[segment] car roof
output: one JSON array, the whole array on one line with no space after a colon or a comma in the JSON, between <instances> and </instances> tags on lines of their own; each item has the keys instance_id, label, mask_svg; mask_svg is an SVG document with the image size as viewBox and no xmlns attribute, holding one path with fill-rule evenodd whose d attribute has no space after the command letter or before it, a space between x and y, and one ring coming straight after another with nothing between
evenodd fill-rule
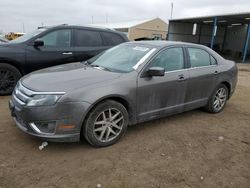
<instances>
[{"instance_id":1,"label":"car roof","mask_svg":"<svg viewBox=\"0 0 250 188\"><path fill-rule=\"evenodd\" d=\"M123 43L121 45L131 44L136 45L136 44L140 45L144 45L153 48L157 48L159 50L166 47L171 46L183 46L194 47L202 49L207 51L211 55L212 53L213 57L221 58L220 59L224 60L224 58L216 52L214 51L210 48L204 45L192 43L176 41L172 41L156 40L150 40L148 41L135 41Z\"/></svg>"},{"instance_id":2,"label":"car roof","mask_svg":"<svg viewBox=\"0 0 250 188\"><path fill-rule=\"evenodd\" d=\"M177 45L182 45L198 47L204 47L202 48L206 47L203 45L191 43L185 42L176 41L172 41L156 40L151 40L147 41L137 41L129 42L127 43L133 44L137 44L146 45L153 46L159 48L168 46Z\"/></svg>"},{"instance_id":3,"label":"car roof","mask_svg":"<svg viewBox=\"0 0 250 188\"><path fill-rule=\"evenodd\" d=\"M60 29L69 28L88 29L100 30L105 31L118 33L122 33L113 29L102 27L93 26L85 25L76 25L60 24L62 25L50 26L42 26L37 28L39 29L43 29L41 28L50 29Z\"/></svg>"}]
</instances>

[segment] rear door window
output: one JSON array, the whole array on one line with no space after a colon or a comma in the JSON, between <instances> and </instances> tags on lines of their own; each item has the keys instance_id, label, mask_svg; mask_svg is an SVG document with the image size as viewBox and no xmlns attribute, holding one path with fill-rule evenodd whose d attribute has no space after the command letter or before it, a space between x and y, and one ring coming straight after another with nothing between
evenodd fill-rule
<instances>
[{"instance_id":1,"label":"rear door window","mask_svg":"<svg viewBox=\"0 0 250 188\"><path fill-rule=\"evenodd\" d=\"M210 57L209 53L208 53L204 50L197 48L188 48L189 57L191 68L197 67L208 66L210 65Z\"/></svg>"},{"instance_id":2,"label":"rear door window","mask_svg":"<svg viewBox=\"0 0 250 188\"><path fill-rule=\"evenodd\" d=\"M104 40L104 44L108 46L114 46L124 42L123 38L117 34L109 32L101 32L102 36Z\"/></svg>"},{"instance_id":3,"label":"rear door window","mask_svg":"<svg viewBox=\"0 0 250 188\"><path fill-rule=\"evenodd\" d=\"M91 47L102 46L103 44L101 36L99 32L97 31L87 30L79 29L75 29L74 34L75 38L74 45L77 47Z\"/></svg>"},{"instance_id":4,"label":"rear door window","mask_svg":"<svg viewBox=\"0 0 250 188\"><path fill-rule=\"evenodd\" d=\"M211 65L217 65L217 63L216 59L212 56L210 54L210 59Z\"/></svg>"}]
</instances>

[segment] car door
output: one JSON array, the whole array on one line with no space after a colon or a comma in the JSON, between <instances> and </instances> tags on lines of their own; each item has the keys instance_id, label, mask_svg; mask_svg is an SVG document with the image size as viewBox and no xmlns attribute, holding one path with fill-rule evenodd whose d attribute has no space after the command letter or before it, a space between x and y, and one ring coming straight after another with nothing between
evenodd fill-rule
<instances>
[{"instance_id":1,"label":"car door","mask_svg":"<svg viewBox=\"0 0 250 188\"><path fill-rule=\"evenodd\" d=\"M203 106L206 104L208 99L212 93L215 86L214 86L216 82L218 72L218 68L216 64L216 59L209 54L206 50L198 48L191 47L187 47L187 54L189 62L189 67L188 71L189 73L189 77L186 96L186 109L192 109Z\"/></svg>"},{"instance_id":2,"label":"car door","mask_svg":"<svg viewBox=\"0 0 250 188\"><path fill-rule=\"evenodd\" d=\"M56 30L49 32L39 38L44 42L44 45L42 46L35 47L32 42L31 44L27 46L26 51L26 65L28 70L31 71L48 67L60 64L62 64L75 61L74 60L74 54L72 44L72 33L71 29L58 29L60 30Z\"/></svg>"},{"instance_id":3,"label":"car door","mask_svg":"<svg viewBox=\"0 0 250 188\"><path fill-rule=\"evenodd\" d=\"M80 29L74 29L74 43L73 41L75 56L75 61L84 61L91 58L92 57L109 48L110 47L104 46L102 38L100 32L96 30Z\"/></svg>"},{"instance_id":4,"label":"car door","mask_svg":"<svg viewBox=\"0 0 250 188\"><path fill-rule=\"evenodd\" d=\"M185 67L185 60L183 51L183 47L172 47L163 50L156 55L149 64L149 66L143 71L145 71L150 67L161 67L165 69L165 75L162 77L144 77L138 76L137 99L137 107L138 121L140 122L175 113L181 112L185 101L185 96L188 77L188 73Z\"/></svg>"}]
</instances>

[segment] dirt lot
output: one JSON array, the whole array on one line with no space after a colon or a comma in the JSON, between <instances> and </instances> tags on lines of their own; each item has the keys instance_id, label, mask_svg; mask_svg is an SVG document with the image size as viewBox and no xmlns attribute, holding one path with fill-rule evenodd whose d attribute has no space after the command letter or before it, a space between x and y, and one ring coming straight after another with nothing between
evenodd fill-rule
<instances>
[{"instance_id":1,"label":"dirt lot","mask_svg":"<svg viewBox=\"0 0 250 188\"><path fill-rule=\"evenodd\" d=\"M38 148L41 141L24 134L15 125L9 114L7 103L9 97L0 97L0 187L31 187L96 187L100 183L102 188L125 187L147 188L164 187L235 187L239 188L250 187L250 66L244 65L239 65L239 80L236 92L222 113L214 115L197 110L131 127L123 139L117 144L108 148L94 149L86 143L50 143L42 152Z\"/></svg>"}]
</instances>

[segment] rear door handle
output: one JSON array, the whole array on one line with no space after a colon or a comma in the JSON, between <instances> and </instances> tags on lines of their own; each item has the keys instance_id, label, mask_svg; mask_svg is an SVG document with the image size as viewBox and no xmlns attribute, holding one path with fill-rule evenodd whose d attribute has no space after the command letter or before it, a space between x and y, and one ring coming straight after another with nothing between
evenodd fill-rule
<instances>
[{"instance_id":1,"label":"rear door handle","mask_svg":"<svg viewBox=\"0 0 250 188\"><path fill-rule=\"evenodd\" d=\"M214 73L215 75L219 73L220 72L216 70L215 72L214 70Z\"/></svg>"},{"instance_id":2,"label":"rear door handle","mask_svg":"<svg viewBox=\"0 0 250 188\"><path fill-rule=\"evenodd\" d=\"M70 52L64 52L61 54L66 55L72 55L74 53Z\"/></svg>"},{"instance_id":3,"label":"rear door handle","mask_svg":"<svg viewBox=\"0 0 250 188\"><path fill-rule=\"evenodd\" d=\"M177 76L179 77L178 80L180 81L184 81L185 80L185 76L182 74Z\"/></svg>"}]
</instances>

